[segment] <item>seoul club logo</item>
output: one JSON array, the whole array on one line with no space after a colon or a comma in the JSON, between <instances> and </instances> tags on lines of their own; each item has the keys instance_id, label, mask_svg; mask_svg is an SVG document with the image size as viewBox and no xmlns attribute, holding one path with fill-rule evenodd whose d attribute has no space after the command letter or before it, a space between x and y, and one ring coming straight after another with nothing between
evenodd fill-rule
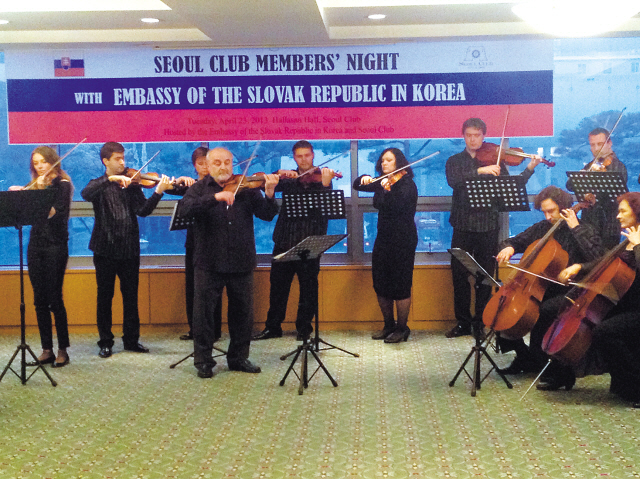
<instances>
[{"instance_id":1,"label":"seoul club logo","mask_svg":"<svg viewBox=\"0 0 640 479\"><path fill-rule=\"evenodd\" d=\"M465 55L464 60L460 62L461 66L477 68L487 67L493 65L493 62L489 61L484 46L469 46L466 51Z\"/></svg>"}]
</instances>

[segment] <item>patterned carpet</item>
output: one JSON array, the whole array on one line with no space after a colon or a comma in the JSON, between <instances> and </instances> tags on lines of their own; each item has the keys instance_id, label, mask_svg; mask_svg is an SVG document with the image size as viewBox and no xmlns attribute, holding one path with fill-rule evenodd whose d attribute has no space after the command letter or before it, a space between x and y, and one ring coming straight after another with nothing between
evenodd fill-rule
<instances>
[{"instance_id":1,"label":"patterned carpet","mask_svg":"<svg viewBox=\"0 0 640 479\"><path fill-rule=\"evenodd\" d=\"M54 388L40 371L24 385L10 371L0 384L0 477L5 478L507 478L551 478L640 477L640 413L608 394L608 376L579 379L574 390L543 393L533 389L522 401L518 401L534 377L514 377L514 390L509 390L495 373L490 375L475 398L470 397L470 383L463 375L452 388L448 384L471 347L471 338L445 339L441 333L413 332L408 342L390 346L370 339L367 332L328 332L322 338L360 354L358 359L333 349L320 355L339 384L336 389L320 370L300 397L296 377L290 376L283 387L278 386L288 364L278 358L298 345L293 336L253 343L251 359L264 369L260 375L230 372L220 359L213 379L198 379L190 360L170 370L169 365L190 353L190 343L177 340L177 333L159 332L143 335L142 342L151 348L151 354L124 353L117 343L114 356L106 360L98 358L94 334L72 334L71 365L62 369L48 369L60 385ZM16 334L0 336L0 364L4 369L20 340ZM29 334L27 341L39 355L39 337ZM501 366L510 363L511 355L495 357Z\"/></svg>"}]
</instances>

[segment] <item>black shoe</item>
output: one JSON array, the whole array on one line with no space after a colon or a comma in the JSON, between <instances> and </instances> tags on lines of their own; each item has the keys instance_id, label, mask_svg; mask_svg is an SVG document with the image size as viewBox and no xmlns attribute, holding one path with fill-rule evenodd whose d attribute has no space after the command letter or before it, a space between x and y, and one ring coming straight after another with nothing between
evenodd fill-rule
<instances>
[{"instance_id":1,"label":"black shoe","mask_svg":"<svg viewBox=\"0 0 640 479\"><path fill-rule=\"evenodd\" d=\"M124 349L126 351L140 353L149 353L149 349L145 347L139 343L135 343L137 344L125 346Z\"/></svg>"},{"instance_id":2,"label":"black shoe","mask_svg":"<svg viewBox=\"0 0 640 479\"><path fill-rule=\"evenodd\" d=\"M54 368L60 368L65 366L69 364L71 362L67 353L61 354L59 353L57 358L56 359L52 364L53 369ZM63 361L58 361L61 357Z\"/></svg>"},{"instance_id":3,"label":"black shoe","mask_svg":"<svg viewBox=\"0 0 640 479\"><path fill-rule=\"evenodd\" d=\"M445 336L447 338L454 338L463 336L467 336L471 334L471 329L469 325L462 325L458 324L446 333Z\"/></svg>"},{"instance_id":4,"label":"black shoe","mask_svg":"<svg viewBox=\"0 0 640 479\"><path fill-rule=\"evenodd\" d=\"M99 357L104 358L108 358L113 355L112 348L113 347L102 347L99 352Z\"/></svg>"},{"instance_id":5,"label":"black shoe","mask_svg":"<svg viewBox=\"0 0 640 479\"><path fill-rule=\"evenodd\" d=\"M216 361L212 359L212 362L206 364L200 365L196 367L197 371L197 376L200 378L209 378L213 377L214 373L213 372L213 368L217 365Z\"/></svg>"},{"instance_id":6,"label":"black shoe","mask_svg":"<svg viewBox=\"0 0 640 479\"><path fill-rule=\"evenodd\" d=\"M214 374L213 373L213 368L211 367L201 367L203 368L198 368L197 376L200 378L212 378Z\"/></svg>"},{"instance_id":7,"label":"black shoe","mask_svg":"<svg viewBox=\"0 0 640 479\"><path fill-rule=\"evenodd\" d=\"M404 329L396 328L391 334L384 339L384 343L398 343L404 341L406 342L410 334L410 329L408 328Z\"/></svg>"},{"instance_id":8,"label":"black shoe","mask_svg":"<svg viewBox=\"0 0 640 479\"><path fill-rule=\"evenodd\" d=\"M555 391L560 389L564 387L568 391L572 389L575 384L575 376L566 376L568 377L554 378L550 378L548 381L542 382L536 386L538 390L545 391Z\"/></svg>"},{"instance_id":9,"label":"black shoe","mask_svg":"<svg viewBox=\"0 0 640 479\"><path fill-rule=\"evenodd\" d=\"M38 359L38 363L34 361L25 363L25 366L32 367L39 366L37 365L53 364L55 360L55 356L52 352L51 355L44 358L42 354Z\"/></svg>"},{"instance_id":10,"label":"black shoe","mask_svg":"<svg viewBox=\"0 0 640 479\"><path fill-rule=\"evenodd\" d=\"M514 375L522 373L536 372L539 371L535 364L529 361L523 359L519 356L518 355L508 367L499 369L499 372L506 375Z\"/></svg>"},{"instance_id":11,"label":"black shoe","mask_svg":"<svg viewBox=\"0 0 640 479\"><path fill-rule=\"evenodd\" d=\"M312 332L313 331L305 333L298 332L296 338L297 341L304 341L309 340Z\"/></svg>"},{"instance_id":12,"label":"black shoe","mask_svg":"<svg viewBox=\"0 0 640 479\"><path fill-rule=\"evenodd\" d=\"M635 409L640 409L640 402L634 402L631 407Z\"/></svg>"},{"instance_id":13,"label":"black shoe","mask_svg":"<svg viewBox=\"0 0 640 479\"><path fill-rule=\"evenodd\" d=\"M276 330L265 328L264 330L259 333L254 335L251 339L254 340L264 340L274 338L279 338L283 336L282 330Z\"/></svg>"},{"instance_id":14,"label":"black shoe","mask_svg":"<svg viewBox=\"0 0 640 479\"><path fill-rule=\"evenodd\" d=\"M187 332L189 333L184 334L179 337L180 340L193 340L193 335L191 331Z\"/></svg>"},{"instance_id":15,"label":"black shoe","mask_svg":"<svg viewBox=\"0 0 640 479\"><path fill-rule=\"evenodd\" d=\"M395 325L392 327L386 327L386 326L381 330L377 332L372 335L372 339L377 340L383 340L385 339L395 331Z\"/></svg>"},{"instance_id":16,"label":"black shoe","mask_svg":"<svg viewBox=\"0 0 640 479\"><path fill-rule=\"evenodd\" d=\"M237 362L232 362L228 363L228 366L231 371L239 371L249 373L261 373L261 368L257 366L252 363L247 359Z\"/></svg>"}]
</instances>

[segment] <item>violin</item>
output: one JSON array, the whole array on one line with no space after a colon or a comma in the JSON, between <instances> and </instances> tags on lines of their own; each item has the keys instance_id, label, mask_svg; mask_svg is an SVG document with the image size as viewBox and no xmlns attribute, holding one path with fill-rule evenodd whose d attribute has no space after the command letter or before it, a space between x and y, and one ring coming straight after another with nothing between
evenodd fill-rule
<instances>
[{"instance_id":1,"label":"violin","mask_svg":"<svg viewBox=\"0 0 640 479\"><path fill-rule=\"evenodd\" d=\"M521 148L503 148L500 153L500 145L488 142L484 142L476 152L476 158L482 166L489 166L503 162L510 166L517 166L521 164L525 158L531 158L536 155L524 153ZM555 167L555 162L549 161L543 158L541 161L548 167ZM501 156L498 158L499 151Z\"/></svg>"},{"instance_id":2,"label":"violin","mask_svg":"<svg viewBox=\"0 0 640 479\"><path fill-rule=\"evenodd\" d=\"M628 238L610 251L582 281L579 285L574 286L565 297L565 303L557 318L547 332L542 343L542 350L564 364L575 365L579 363L591 345L592 331L604 318L631 286L635 278L636 272L619 258L619 254L628 246Z\"/></svg>"},{"instance_id":3,"label":"violin","mask_svg":"<svg viewBox=\"0 0 640 479\"><path fill-rule=\"evenodd\" d=\"M381 182L382 187L387 191L391 191L391 186L398 182L401 178L407 174L407 170L402 170L398 172L391 175L386 178L384 178Z\"/></svg>"},{"instance_id":4,"label":"violin","mask_svg":"<svg viewBox=\"0 0 640 479\"><path fill-rule=\"evenodd\" d=\"M161 175L154 172L142 173L138 173L138 170L131 168L126 168L122 175L132 179L131 184L140 186L147 189L154 188L162 179ZM180 183L176 180L172 180L170 189L175 190L182 188L186 190L187 186Z\"/></svg>"},{"instance_id":5,"label":"violin","mask_svg":"<svg viewBox=\"0 0 640 479\"><path fill-rule=\"evenodd\" d=\"M606 157L600 158L596 158L591 162L589 167L587 171L603 172L606 171L607 167L611 165L613 157L613 153L611 153Z\"/></svg>"},{"instance_id":6,"label":"violin","mask_svg":"<svg viewBox=\"0 0 640 479\"><path fill-rule=\"evenodd\" d=\"M491 298L484 309L483 316L483 323L488 327L496 331L500 331L502 336L509 339L518 339L523 337L532 330L539 317L539 308L549 283L544 277L555 278L568 264L568 254L552 236L564 222L562 216L540 240L535 241L527 248L520 261L517 270ZM595 204L595 198L592 194L586 201L575 205L571 209L576 213L581 209Z\"/></svg>"},{"instance_id":7,"label":"violin","mask_svg":"<svg viewBox=\"0 0 640 479\"><path fill-rule=\"evenodd\" d=\"M306 171L298 176L297 180L303 184L319 183L322 182L322 171L320 167L315 167ZM336 178L342 178L343 176L341 172L336 171L333 176Z\"/></svg>"},{"instance_id":8,"label":"violin","mask_svg":"<svg viewBox=\"0 0 640 479\"><path fill-rule=\"evenodd\" d=\"M222 186L224 191L228 191L234 193L234 194L246 189L261 188L265 187L265 177L266 173L262 172L258 172L250 176L240 175L232 175Z\"/></svg>"},{"instance_id":9,"label":"violin","mask_svg":"<svg viewBox=\"0 0 640 479\"><path fill-rule=\"evenodd\" d=\"M126 168L122 174L122 175L132 179L131 184L135 184L140 186L144 188L151 188L156 187L157 183L161 181L161 176L157 173L152 172L148 173L138 173L138 170L131 168Z\"/></svg>"}]
</instances>

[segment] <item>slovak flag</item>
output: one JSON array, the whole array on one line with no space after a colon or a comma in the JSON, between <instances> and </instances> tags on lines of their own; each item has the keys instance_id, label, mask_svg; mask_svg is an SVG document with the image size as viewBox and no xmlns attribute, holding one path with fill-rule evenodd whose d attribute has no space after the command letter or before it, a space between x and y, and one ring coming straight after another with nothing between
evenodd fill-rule
<instances>
[{"instance_id":1,"label":"slovak flag","mask_svg":"<svg viewBox=\"0 0 640 479\"><path fill-rule=\"evenodd\" d=\"M84 59L72 59L69 57L62 57L62 58L54 60L54 77L84 77Z\"/></svg>"}]
</instances>

